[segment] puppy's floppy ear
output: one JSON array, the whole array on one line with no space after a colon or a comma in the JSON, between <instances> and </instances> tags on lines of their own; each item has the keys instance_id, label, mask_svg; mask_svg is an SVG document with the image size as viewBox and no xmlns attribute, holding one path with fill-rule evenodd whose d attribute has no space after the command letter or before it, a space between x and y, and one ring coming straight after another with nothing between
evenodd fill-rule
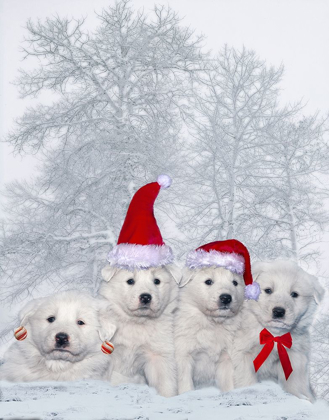
<instances>
[{"instance_id":1,"label":"puppy's floppy ear","mask_svg":"<svg viewBox=\"0 0 329 420\"><path fill-rule=\"evenodd\" d=\"M101 305L101 307L99 311L98 312L99 326L98 333L101 340L101 341L110 340L113 336L115 333L117 328L116 327L112 322L112 318L109 311L107 310L105 305Z\"/></svg>"},{"instance_id":2,"label":"puppy's floppy ear","mask_svg":"<svg viewBox=\"0 0 329 420\"><path fill-rule=\"evenodd\" d=\"M320 303L323 299L325 294L325 290L321 285L317 277L310 275L309 276L309 277L313 286L314 290L313 294L316 304L320 304Z\"/></svg>"},{"instance_id":3,"label":"puppy's floppy ear","mask_svg":"<svg viewBox=\"0 0 329 420\"><path fill-rule=\"evenodd\" d=\"M194 275L195 271L190 269L186 267L184 267L182 274L182 278L180 283L179 286L181 288L183 287L191 281Z\"/></svg>"},{"instance_id":4,"label":"puppy's floppy ear","mask_svg":"<svg viewBox=\"0 0 329 420\"><path fill-rule=\"evenodd\" d=\"M29 318L34 315L37 311L40 305L44 302L44 298L39 298L31 300L27 303L19 313L20 325L25 325L29 322Z\"/></svg>"},{"instance_id":5,"label":"puppy's floppy ear","mask_svg":"<svg viewBox=\"0 0 329 420\"><path fill-rule=\"evenodd\" d=\"M117 267L113 266L112 266L108 264L101 270L101 274L104 280L108 282L111 280L116 273L118 269Z\"/></svg>"},{"instance_id":6,"label":"puppy's floppy ear","mask_svg":"<svg viewBox=\"0 0 329 420\"><path fill-rule=\"evenodd\" d=\"M181 285L180 284L182 277L182 271L177 265L173 264L168 264L170 265L166 265L165 267L169 272L174 279L177 284L177 285Z\"/></svg>"},{"instance_id":7,"label":"puppy's floppy ear","mask_svg":"<svg viewBox=\"0 0 329 420\"><path fill-rule=\"evenodd\" d=\"M252 264L252 270L253 280L256 281L259 276L260 276L263 271L266 271L266 262L258 261L257 261Z\"/></svg>"}]
</instances>

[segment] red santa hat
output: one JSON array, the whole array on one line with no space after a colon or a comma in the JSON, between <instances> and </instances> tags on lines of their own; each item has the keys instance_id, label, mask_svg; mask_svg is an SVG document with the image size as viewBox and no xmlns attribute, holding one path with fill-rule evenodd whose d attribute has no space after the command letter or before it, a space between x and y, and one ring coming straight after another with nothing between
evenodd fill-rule
<instances>
[{"instance_id":1,"label":"red santa hat","mask_svg":"<svg viewBox=\"0 0 329 420\"><path fill-rule=\"evenodd\" d=\"M164 243L154 215L153 206L160 190L167 188L171 185L171 178L167 175L159 175L156 182L149 183L138 190L133 197L129 206L119 237L117 245L111 251L108 255L108 260L112 265L129 270L140 269L145 269L169 264L173 262L173 254L171 248Z\"/></svg>"},{"instance_id":2,"label":"red santa hat","mask_svg":"<svg viewBox=\"0 0 329 420\"><path fill-rule=\"evenodd\" d=\"M229 240L212 242L201 246L187 255L186 266L191 269L214 266L225 268L232 272L243 276L245 284L245 295L246 299L251 299L258 300L260 292L260 288L259 284L253 281L251 270L250 256L248 250L242 243L234 239Z\"/></svg>"}]
</instances>

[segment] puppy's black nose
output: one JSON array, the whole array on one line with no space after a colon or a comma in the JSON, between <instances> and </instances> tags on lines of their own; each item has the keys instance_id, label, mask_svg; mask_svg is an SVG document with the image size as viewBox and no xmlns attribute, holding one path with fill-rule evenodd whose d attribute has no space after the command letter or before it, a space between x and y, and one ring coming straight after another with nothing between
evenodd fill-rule
<instances>
[{"instance_id":1,"label":"puppy's black nose","mask_svg":"<svg viewBox=\"0 0 329 420\"><path fill-rule=\"evenodd\" d=\"M67 345L69 341L69 337L68 334L61 332L59 333L57 333L55 337L56 345L58 347L65 346Z\"/></svg>"},{"instance_id":2,"label":"puppy's black nose","mask_svg":"<svg viewBox=\"0 0 329 420\"><path fill-rule=\"evenodd\" d=\"M272 311L273 315L273 318L283 318L285 314L285 309L280 307L275 307L275 309L274 307Z\"/></svg>"},{"instance_id":3,"label":"puppy's black nose","mask_svg":"<svg viewBox=\"0 0 329 420\"><path fill-rule=\"evenodd\" d=\"M219 297L221 303L225 304L226 305L231 303L232 299L231 295L227 294L221 294Z\"/></svg>"},{"instance_id":4,"label":"puppy's black nose","mask_svg":"<svg viewBox=\"0 0 329 420\"><path fill-rule=\"evenodd\" d=\"M139 298L141 303L144 305L146 305L150 303L152 298L152 296L151 295L147 293L142 293L144 294L141 294Z\"/></svg>"}]
</instances>

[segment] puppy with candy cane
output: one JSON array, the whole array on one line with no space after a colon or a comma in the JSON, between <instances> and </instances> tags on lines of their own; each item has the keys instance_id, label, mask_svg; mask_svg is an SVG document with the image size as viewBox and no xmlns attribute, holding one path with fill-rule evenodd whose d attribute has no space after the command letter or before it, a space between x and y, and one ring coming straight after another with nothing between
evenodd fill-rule
<instances>
[{"instance_id":1,"label":"puppy with candy cane","mask_svg":"<svg viewBox=\"0 0 329 420\"><path fill-rule=\"evenodd\" d=\"M293 262L281 260L267 262L258 262L253 265L253 276L261 286L261 293L257 302L246 302L239 315L240 327L235 336L233 346L232 357L234 368L234 381L236 387L248 386L263 380L273 380L280 383L284 390L300 398L314 401L314 395L310 385L309 375L310 327L312 323L317 304L323 299L324 291L316 277L307 273Z\"/></svg>"},{"instance_id":2,"label":"puppy with candy cane","mask_svg":"<svg viewBox=\"0 0 329 420\"><path fill-rule=\"evenodd\" d=\"M257 299L259 292L259 285L252 280L249 254L247 248L240 242L236 240L226 240L213 242L202 246L188 254L182 280L180 284L180 289L178 310L175 315L175 351L178 374L178 390L180 394L199 387L216 385L221 391L228 391L233 389L233 367L230 354L234 335L238 327L238 314L245 298L250 299Z\"/></svg>"},{"instance_id":3,"label":"puppy with candy cane","mask_svg":"<svg viewBox=\"0 0 329 420\"><path fill-rule=\"evenodd\" d=\"M173 312L177 305L178 284L180 280L180 270L172 264L173 260L173 254L171 248L164 243L154 215L153 207L160 190L169 187L171 183L170 177L166 175L160 175L156 182L152 182L141 187L134 195L129 206L117 243L108 255L108 265L104 267L102 271L103 280L98 293L110 302L109 311L117 326L115 341L116 350L113 356L113 371L109 378L112 384L116 385L124 382L145 383L155 388L160 395L170 397L177 394L176 383L176 367L174 353L173 326Z\"/></svg>"},{"instance_id":4,"label":"puppy with candy cane","mask_svg":"<svg viewBox=\"0 0 329 420\"><path fill-rule=\"evenodd\" d=\"M14 334L16 339L4 355L4 363L0 369L1 379L17 382L26 381L44 381L48 380L67 381L90 378L95 379L102 379L111 369L111 354L114 350L114 346L110 341L116 329L108 315L107 309L108 301L93 298L88 294L73 290L55 294L51 296L32 300L23 308L20 314L21 325L15 330Z\"/></svg>"}]
</instances>

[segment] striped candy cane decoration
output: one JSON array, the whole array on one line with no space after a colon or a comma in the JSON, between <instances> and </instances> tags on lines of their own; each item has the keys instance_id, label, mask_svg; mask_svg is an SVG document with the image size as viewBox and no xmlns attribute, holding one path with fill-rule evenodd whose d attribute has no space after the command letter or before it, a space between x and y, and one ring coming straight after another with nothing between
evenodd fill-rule
<instances>
[{"instance_id":1,"label":"striped candy cane decoration","mask_svg":"<svg viewBox=\"0 0 329 420\"><path fill-rule=\"evenodd\" d=\"M114 351L114 347L112 343L108 341L104 341L101 346L101 348L102 352L106 354L110 354Z\"/></svg>"},{"instance_id":2,"label":"striped candy cane decoration","mask_svg":"<svg viewBox=\"0 0 329 420\"><path fill-rule=\"evenodd\" d=\"M17 340L20 341L24 340L27 336L27 331L24 326L20 326L20 327L14 330L14 335Z\"/></svg>"}]
</instances>

